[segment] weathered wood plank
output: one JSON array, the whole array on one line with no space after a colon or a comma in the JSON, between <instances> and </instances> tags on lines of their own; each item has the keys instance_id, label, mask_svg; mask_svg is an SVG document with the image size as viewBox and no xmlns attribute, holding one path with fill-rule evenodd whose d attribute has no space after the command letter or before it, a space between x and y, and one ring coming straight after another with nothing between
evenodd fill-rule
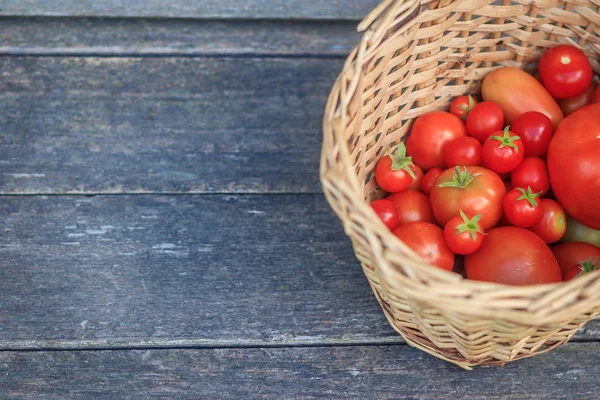
<instances>
[{"instance_id":1,"label":"weathered wood plank","mask_svg":"<svg viewBox=\"0 0 600 400\"><path fill-rule=\"evenodd\" d=\"M46 352L0 352L0 371L3 391L9 398L28 399L131 399L142 393L145 399L256 399L384 399L429 400L451 399L472 400L541 399L564 400L596 400L600 391L598 354L600 350L600 343L569 344L548 354L511 363L501 368L482 368L468 372L405 345L297 348L173 350Z\"/></svg>"},{"instance_id":2,"label":"weathered wood plank","mask_svg":"<svg viewBox=\"0 0 600 400\"><path fill-rule=\"evenodd\" d=\"M61 16L94 17L145 17L196 18L205 19L209 18L284 19L317 19L321 20L360 19L380 2L376 0L334 0L322 1L288 0L212 0L197 1L173 0L167 2L158 0L74 0L50 1L46 0L3 0L1 4L0 15L7 16Z\"/></svg>"},{"instance_id":3,"label":"weathered wood plank","mask_svg":"<svg viewBox=\"0 0 600 400\"><path fill-rule=\"evenodd\" d=\"M342 59L170 58L0 57L0 193L17 193L228 192L321 192L317 177L320 148L322 112L331 86L343 63Z\"/></svg>"},{"instance_id":4,"label":"weathered wood plank","mask_svg":"<svg viewBox=\"0 0 600 400\"><path fill-rule=\"evenodd\" d=\"M0 54L73 55L181 55L189 56L200 55L250 55L315 56L342 57L347 55L358 42L359 38L355 22L342 22L324 23L320 22L252 21L217 21L145 19L90 19L12 18L2 20L0 32Z\"/></svg>"}]
</instances>

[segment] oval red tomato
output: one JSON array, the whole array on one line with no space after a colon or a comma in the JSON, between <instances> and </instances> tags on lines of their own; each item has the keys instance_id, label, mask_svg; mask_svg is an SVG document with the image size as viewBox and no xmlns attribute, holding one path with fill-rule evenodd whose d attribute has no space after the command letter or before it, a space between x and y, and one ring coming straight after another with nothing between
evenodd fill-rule
<instances>
[{"instance_id":1,"label":"oval red tomato","mask_svg":"<svg viewBox=\"0 0 600 400\"><path fill-rule=\"evenodd\" d=\"M491 170L477 166L457 167L445 170L438 178L430 193L430 198L435 218L441 226L445 226L450 219L459 214L461 209L466 215L483 215L480 222L484 230L489 229L496 225L502 216L503 199L506 193L503 181Z\"/></svg>"},{"instance_id":2,"label":"oval red tomato","mask_svg":"<svg viewBox=\"0 0 600 400\"><path fill-rule=\"evenodd\" d=\"M550 180L553 192L567 213L583 224L594 229L600 229L600 207L598 201L600 194L600 104L594 104L585 107L567 117L559 126L550 144L547 161Z\"/></svg>"},{"instance_id":3,"label":"oval red tomato","mask_svg":"<svg viewBox=\"0 0 600 400\"><path fill-rule=\"evenodd\" d=\"M398 213L399 222L398 226L412 222L416 222L421 221L435 223L435 219L433 213L431 205L427 196L421 192L410 189L402 192L393 194L387 197L387 200L391 201L395 206Z\"/></svg>"},{"instance_id":4,"label":"oval red tomato","mask_svg":"<svg viewBox=\"0 0 600 400\"><path fill-rule=\"evenodd\" d=\"M421 190L427 195L429 195L432 187L439 176L444 171L440 168L432 168L424 175L423 180L421 186Z\"/></svg>"},{"instance_id":5,"label":"oval red tomato","mask_svg":"<svg viewBox=\"0 0 600 400\"><path fill-rule=\"evenodd\" d=\"M480 224L481 214L473 217L468 216L461 211L459 215L451 219L444 227L444 234L445 240L449 248L455 253L463 255L470 254L478 250L483 243L485 232Z\"/></svg>"},{"instance_id":6,"label":"oval red tomato","mask_svg":"<svg viewBox=\"0 0 600 400\"><path fill-rule=\"evenodd\" d=\"M539 194L531 192L531 188L527 188L527 190L520 188L515 188L510 190L505 197L503 203L503 210L507 220L513 225L518 227L525 228L531 227L541 219L542 215L542 209L538 198Z\"/></svg>"},{"instance_id":7,"label":"oval red tomato","mask_svg":"<svg viewBox=\"0 0 600 400\"><path fill-rule=\"evenodd\" d=\"M477 139L467 136L459 137L450 142L445 146L443 154L446 165L450 168L458 165L463 166L470 166L481 165L482 161L481 152L482 145Z\"/></svg>"},{"instance_id":8,"label":"oval red tomato","mask_svg":"<svg viewBox=\"0 0 600 400\"><path fill-rule=\"evenodd\" d=\"M424 222L412 222L401 226L394 231L394 235L400 239L404 244L410 248L425 261L430 264L439 268L449 271L453 270L454 262L454 254L448 247L444 239L444 235L442 229L432 223Z\"/></svg>"},{"instance_id":9,"label":"oval red tomato","mask_svg":"<svg viewBox=\"0 0 600 400\"><path fill-rule=\"evenodd\" d=\"M490 136L496 132L502 130L504 126L504 118L502 110L500 106L490 101L486 101L476 105L470 112L466 121L466 126L468 134L482 143Z\"/></svg>"},{"instance_id":10,"label":"oval red tomato","mask_svg":"<svg viewBox=\"0 0 600 400\"><path fill-rule=\"evenodd\" d=\"M513 133L521 138L525 149L525 157L542 157L546 155L553 133L553 127L552 123L548 117L541 113L533 111L527 112L516 118L510 128Z\"/></svg>"},{"instance_id":11,"label":"oval red tomato","mask_svg":"<svg viewBox=\"0 0 600 400\"><path fill-rule=\"evenodd\" d=\"M450 107L450 113L458 117L463 120L467 117L469 113L477 103L470 94L469 95L461 96L457 97L451 102Z\"/></svg>"},{"instance_id":12,"label":"oval red tomato","mask_svg":"<svg viewBox=\"0 0 600 400\"><path fill-rule=\"evenodd\" d=\"M379 199L381 200L376 200L371 203L371 206L388 229L392 230L396 229L400 224L398 212L394 203L388 200L384 199Z\"/></svg>"},{"instance_id":13,"label":"oval red tomato","mask_svg":"<svg viewBox=\"0 0 600 400\"><path fill-rule=\"evenodd\" d=\"M579 49L570 45L559 45L546 51L542 56L539 63L539 71L541 80L544 86L552 96L558 99L565 99L580 95L591 85L593 76L592 68L588 59L584 53Z\"/></svg>"},{"instance_id":14,"label":"oval red tomato","mask_svg":"<svg viewBox=\"0 0 600 400\"><path fill-rule=\"evenodd\" d=\"M499 227L488 231L485 239L480 249L473 254L465 256L465 271L468 279L514 285L530 285L559 282L562 280L561 269L551 251L541 238L529 230L515 227Z\"/></svg>"},{"instance_id":15,"label":"oval red tomato","mask_svg":"<svg viewBox=\"0 0 600 400\"><path fill-rule=\"evenodd\" d=\"M581 94L577 96L566 99L558 100L558 103L564 115L567 116L580 109L587 105L591 104L594 92L594 86L593 84Z\"/></svg>"},{"instance_id":16,"label":"oval red tomato","mask_svg":"<svg viewBox=\"0 0 600 400\"><path fill-rule=\"evenodd\" d=\"M566 273L571 266L582 263L590 259L590 256L594 263L600 261L600 248L588 243L578 242L571 242L569 243L565 243L554 246L551 250L560 266L563 274Z\"/></svg>"},{"instance_id":17,"label":"oval red tomato","mask_svg":"<svg viewBox=\"0 0 600 400\"><path fill-rule=\"evenodd\" d=\"M416 119L412 128L411 132L406 141L407 152L412 156L412 160L426 171L434 167L445 168L445 163L443 157L443 149L445 145L454 139L461 136L466 136L466 129L463 122L456 116L447 112L439 111L435 111L423 115Z\"/></svg>"},{"instance_id":18,"label":"oval red tomato","mask_svg":"<svg viewBox=\"0 0 600 400\"><path fill-rule=\"evenodd\" d=\"M512 171L511 176L512 187L526 189L527 187L531 187L532 191L536 193L546 194L550 188L550 183L547 171L546 163L542 159L535 157L525 157L516 169Z\"/></svg>"},{"instance_id":19,"label":"oval red tomato","mask_svg":"<svg viewBox=\"0 0 600 400\"><path fill-rule=\"evenodd\" d=\"M389 154L380 159L377 164L375 170L375 178L380 187L386 191L391 193L398 192L408 189L417 179L419 167L413 163L411 157L406 156L406 146L401 142L395 154L389 151Z\"/></svg>"},{"instance_id":20,"label":"oval red tomato","mask_svg":"<svg viewBox=\"0 0 600 400\"><path fill-rule=\"evenodd\" d=\"M509 131L509 126L502 132L497 132L485 141L482 148L482 156L484 165L493 171L499 173L503 173L512 171L520 164L524 157L524 147L520 137Z\"/></svg>"},{"instance_id":21,"label":"oval red tomato","mask_svg":"<svg viewBox=\"0 0 600 400\"><path fill-rule=\"evenodd\" d=\"M559 241L565 234L567 227L566 215L562 206L556 201L549 199L540 199L540 204L542 211L542 216L540 220L529 229L538 235L546 243L553 243Z\"/></svg>"}]
</instances>

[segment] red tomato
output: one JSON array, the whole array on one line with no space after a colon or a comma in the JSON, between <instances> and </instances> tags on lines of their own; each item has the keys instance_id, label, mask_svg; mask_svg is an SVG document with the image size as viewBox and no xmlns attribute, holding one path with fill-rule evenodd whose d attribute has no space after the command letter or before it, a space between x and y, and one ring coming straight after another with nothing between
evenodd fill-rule
<instances>
[{"instance_id":1,"label":"red tomato","mask_svg":"<svg viewBox=\"0 0 600 400\"><path fill-rule=\"evenodd\" d=\"M514 134L519 136L523 142L526 157L542 157L546 155L552 137L553 129L553 125L549 118L543 114L538 112L532 111L523 114L514 120L511 126L511 130Z\"/></svg>"},{"instance_id":2,"label":"red tomato","mask_svg":"<svg viewBox=\"0 0 600 400\"><path fill-rule=\"evenodd\" d=\"M591 85L593 77L593 72L589 61L585 54L579 49L570 45L559 45L548 50L544 53L539 63L539 71L541 80L544 86L552 96L558 99L565 99L577 96L581 94Z\"/></svg>"},{"instance_id":3,"label":"red tomato","mask_svg":"<svg viewBox=\"0 0 600 400\"><path fill-rule=\"evenodd\" d=\"M448 167L453 167L457 165L468 166L481 165L482 160L481 157L481 149L482 147L478 140L472 137L465 136L463 137L458 137L446 145L443 153L445 162Z\"/></svg>"},{"instance_id":4,"label":"red tomato","mask_svg":"<svg viewBox=\"0 0 600 400\"><path fill-rule=\"evenodd\" d=\"M502 216L502 202L506 192L504 184L498 175L488 169L476 166L458 167L444 171L438 178L430 193L430 199L435 217L441 226L445 226L451 218L459 214L461 209L466 215L483 215L480 222L484 230L489 229L496 225Z\"/></svg>"},{"instance_id":5,"label":"red tomato","mask_svg":"<svg viewBox=\"0 0 600 400\"><path fill-rule=\"evenodd\" d=\"M392 201L384 199L380 199L372 202L371 206L383 222L387 227L389 229L393 231L395 229L400 225L399 215L395 205Z\"/></svg>"},{"instance_id":6,"label":"red tomato","mask_svg":"<svg viewBox=\"0 0 600 400\"><path fill-rule=\"evenodd\" d=\"M490 136L484 143L482 149L482 157L485 165L492 170L498 173L510 172L516 168L524 158L524 147L520 137L515 135L506 127L503 132L496 132L496 135Z\"/></svg>"},{"instance_id":7,"label":"red tomato","mask_svg":"<svg viewBox=\"0 0 600 400\"><path fill-rule=\"evenodd\" d=\"M424 177L424 173L422 169L418 165L414 164L413 173L414 171L415 177L415 178L410 185L408 189L416 190L420 190L422 182Z\"/></svg>"},{"instance_id":8,"label":"red tomato","mask_svg":"<svg viewBox=\"0 0 600 400\"><path fill-rule=\"evenodd\" d=\"M488 231L485 239L480 249L473 254L465 256L465 270L467 278L475 280L493 282L511 285L529 285L560 282L562 278L560 267L547 245L534 233L525 229L514 227L499 227Z\"/></svg>"},{"instance_id":9,"label":"red tomato","mask_svg":"<svg viewBox=\"0 0 600 400\"><path fill-rule=\"evenodd\" d=\"M600 103L600 85L599 85L594 92L592 100L592 103Z\"/></svg>"},{"instance_id":10,"label":"red tomato","mask_svg":"<svg viewBox=\"0 0 600 400\"><path fill-rule=\"evenodd\" d=\"M401 225L412 222L424 221L427 222L435 223L435 219L433 213L431 205L427 196L419 191L409 189L402 192L393 194L387 197L387 200L391 201L395 206L399 217L399 225Z\"/></svg>"},{"instance_id":11,"label":"red tomato","mask_svg":"<svg viewBox=\"0 0 600 400\"><path fill-rule=\"evenodd\" d=\"M558 202L550 199L541 199L539 200L542 211L542 216L540 220L529 229L538 235L545 243L555 243L563 237L567 229L566 216L564 209Z\"/></svg>"},{"instance_id":12,"label":"red tomato","mask_svg":"<svg viewBox=\"0 0 600 400\"><path fill-rule=\"evenodd\" d=\"M553 127L557 126L563 118L563 114L555 100L542 85L533 77L520 69L509 67L505 67L496 70L487 75L482 85L482 97L487 101L492 101L498 104L502 108L504 115L506 124L512 125L513 121L522 114L531 111L536 111L545 115L552 121Z\"/></svg>"},{"instance_id":13,"label":"red tomato","mask_svg":"<svg viewBox=\"0 0 600 400\"><path fill-rule=\"evenodd\" d=\"M422 182L421 186L421 190L428 196L436 180L443 171L442 169L438 168L431 168L425 175Z\"/></svg>"},{"instance_id":14,"label":"red tomato","mask_svg":"<svg viewBox=\"0 0 600 400\"><path fill-rule=\"evenodd\" d=\"M531 187L532 191L537 193L540 192L544 194L548 192L550 187L550 183L545 162L541 159L536 157L525 157L516 169L512 171L511 178L512 186L516 188L524 188Z\"/></svg>"},{"instance_id":15,"label":"red tomato","mask_svg":"<svg viewBox=\"0 0 600 400\"><path fill-rule=\"evenodd\" d=\"M515 188L508 192L504 199L503 204L504 215L512 225L523 228L527 228L536 224L542 217L542 209L538 198L539 194L532 192L531 188L527 188L527 190L520 188Z\"/></svg>"},{"instance_id":16,"label":"red tomato","mask_svg":"<svg viewBox=\"0 0 600 400\"><path fill-rule=\"evenodd\" d=\"M418 167L413 163L411 157L406 157L406 146L401 142L395 155L390 150L388 154L378 161L375 171L375 178L380 187L386 191L391 193L398 192L408 189L413 182L417 180Z\"/></svg>"},{"instance_id":17,"label":"red tomato","mask_svg":"<svg viewBox=\"0 0 600 400\"><path fill-rule=\"evenodd\" d=\"M584 262L571 266L563 276L563 281L568 281L578 276L581 276L588 273L596 271L599 269L599 262L594 263L592 257L590 259Z\"/></svg>"},{"instance_id":18,"label":"red tomato","mask_svg":"<svg viewBox=\"0 0 600 400\"><path fill-rule=\"evenodd\" d=\"M461 210L459 215L454 217L445 225L444 232L446 243L453 252L463 255L470 254L478 250L483 242L485 233L479 221L483 215L477 215L471 218L467 217Z\"/></svg>"},{"instance_id":19,"label":"red tomato","mask_svg":"<svg viewBox=\"0 0 600 400\"><path fill-rule=\"evenodd\" d=\"M561 268L563 274L565 274L571 266L582 263L590 259L590 256L594 263L600 261L600 248L590 244L581 242L571 242L569 243L565 243L555 246L551 249L555 257Z\"/></svg>"},{"instance_id":20,"label":"red tomato","mask_svg":"<svg viewBox=\"0 0 600 400\"><path fill-rule=\"evenodd\" d=\"M457 116L461 119L466 119L469 113L477 103L470 94L467 96L461 96L457 97L451 102L450 107L450 113Z\"/></svg>"},{"instance_id":21,"label":"red tomato","mask_svg":"<svg viewBox=\"0 0 600 400\"><path fill-rule=\"evenodd\" d=\"M594 104L585 107L567 117L560 125L552 139L548 152L548 170L553 192L567 213L584 225L596 230L600 229L600 209L598 201L600 194L600 104Z\"/></svg>"},{"instance_id":22,"label":"red tomato","mask_svg":"<svg viewBox=\"0 0 600 400\"><path fill-rule=\"evenodd\" d=\"M565 116L569 115L583 107L592 103L592 99L594 92L594 84L592 83L583 93L577 96L566 99L558 100L558 103L564 115Z\"/></svg>"},{"instance_id":23,"label":"red tomato","mask_svg":"<svg viewBox=\"0 0 600 400\"><path fill-rule=\"evenodd\" d=\"M472 109L467 118L466 125L468 134L482 143L490 136L494 133L503 129L504 125L504 118L502 110L496 103L489 101L485 101L478 104Z\"/></svg>"},{"instance_id":24,"label":"red tomato","mask_svg":"<svg viewBox=\"0 0 600 400\"><path fill-rule=\"evenodd\" d=\"M412 157L414 162L426 171L435 167L444 168L443 149L445 145L454 139L461 136L466 136L466 130L463 122L456 116L447 112L437 111L422 115L415 121L410 134L406 140L406 144L408 152Z\"/></svg>"},{"instance_id":25,"label":"red tomato","mask_svg":"<svg viewBox=\"0 0 600 400\"><path fill-rule=\"evenodd\" d=\"M431 223L425 222L413 222L401 226L394 231L394 235L410 248L425 261L430 264L439 268L449 271L453 270L454 262L454 254L447 246L444 239L444 234L441 228Z\"/></svg>"}]
</instances>

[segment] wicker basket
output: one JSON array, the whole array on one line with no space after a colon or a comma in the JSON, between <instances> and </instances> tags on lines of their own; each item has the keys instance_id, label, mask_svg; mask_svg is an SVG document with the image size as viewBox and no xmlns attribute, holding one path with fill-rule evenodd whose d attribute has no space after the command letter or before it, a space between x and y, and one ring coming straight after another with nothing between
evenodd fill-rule
<instances>
[{"instance_id":1,"label":"wicker basket","mask_svg":"<svg viewBox=\"0 0 600 400\"><path fill-rule=\"evenodd\" d=\"M600 315L600 271L563 284L516 287L465 280L457 274L446 272L426 264L386 229L369 206L369 202L384 195L372 177L377 160L409 133L412 120L423 113L447 108L452 97L466 93L478 93L482 79L495 68L510 65L531 71L544 50L559 42L577 45L586 52L596 73L600 73L600 25L599 0L538 0L504 1L500 4L487 0L394 1L388 0L379 5L358 27L365 35L349 57L331 92L324 116L324 137L321 162L321 180L329 203L341 220L370 284L390 323L408 343L424 351L465 368L487 364L499 364L548 351L566 342L588 321Z\"/></svg>"}]
</instances>

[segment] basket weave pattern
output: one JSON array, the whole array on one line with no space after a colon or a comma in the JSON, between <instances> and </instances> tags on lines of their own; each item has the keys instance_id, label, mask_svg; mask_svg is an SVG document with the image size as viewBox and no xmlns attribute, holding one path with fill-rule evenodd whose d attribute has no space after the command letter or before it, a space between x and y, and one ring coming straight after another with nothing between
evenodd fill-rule
<instances>
[{"instance_id":1,"label":"basket weave pattern","mask_svg":"<svg viewBox=\"0 0 600 400\"><path fill-rule=\"evenodd\" d=\"M410 131L411 123L416 117L427 112L446 109L453 97L467 93L478 93L483 78L492 70L506 65L532 71L543 51L559 43L576 45L586 52L596 73L600 73L600 0L531 0L493 2L489 0L387 0L376 8L358 27L365 35L349 57L331 92L324 116L324 136L321 163L321 179L327 199L341 221L372 288L390 323L408 343L438 357L467 368L485 364L498 364L548 351L568 341L583 324L600 315L600 271L562 284L515 287L465 280L460 276L427 265L387 230L367 203L383 196L373 177L374 166L390 147L394 148Z\"/></svg>"}]
</instances>

